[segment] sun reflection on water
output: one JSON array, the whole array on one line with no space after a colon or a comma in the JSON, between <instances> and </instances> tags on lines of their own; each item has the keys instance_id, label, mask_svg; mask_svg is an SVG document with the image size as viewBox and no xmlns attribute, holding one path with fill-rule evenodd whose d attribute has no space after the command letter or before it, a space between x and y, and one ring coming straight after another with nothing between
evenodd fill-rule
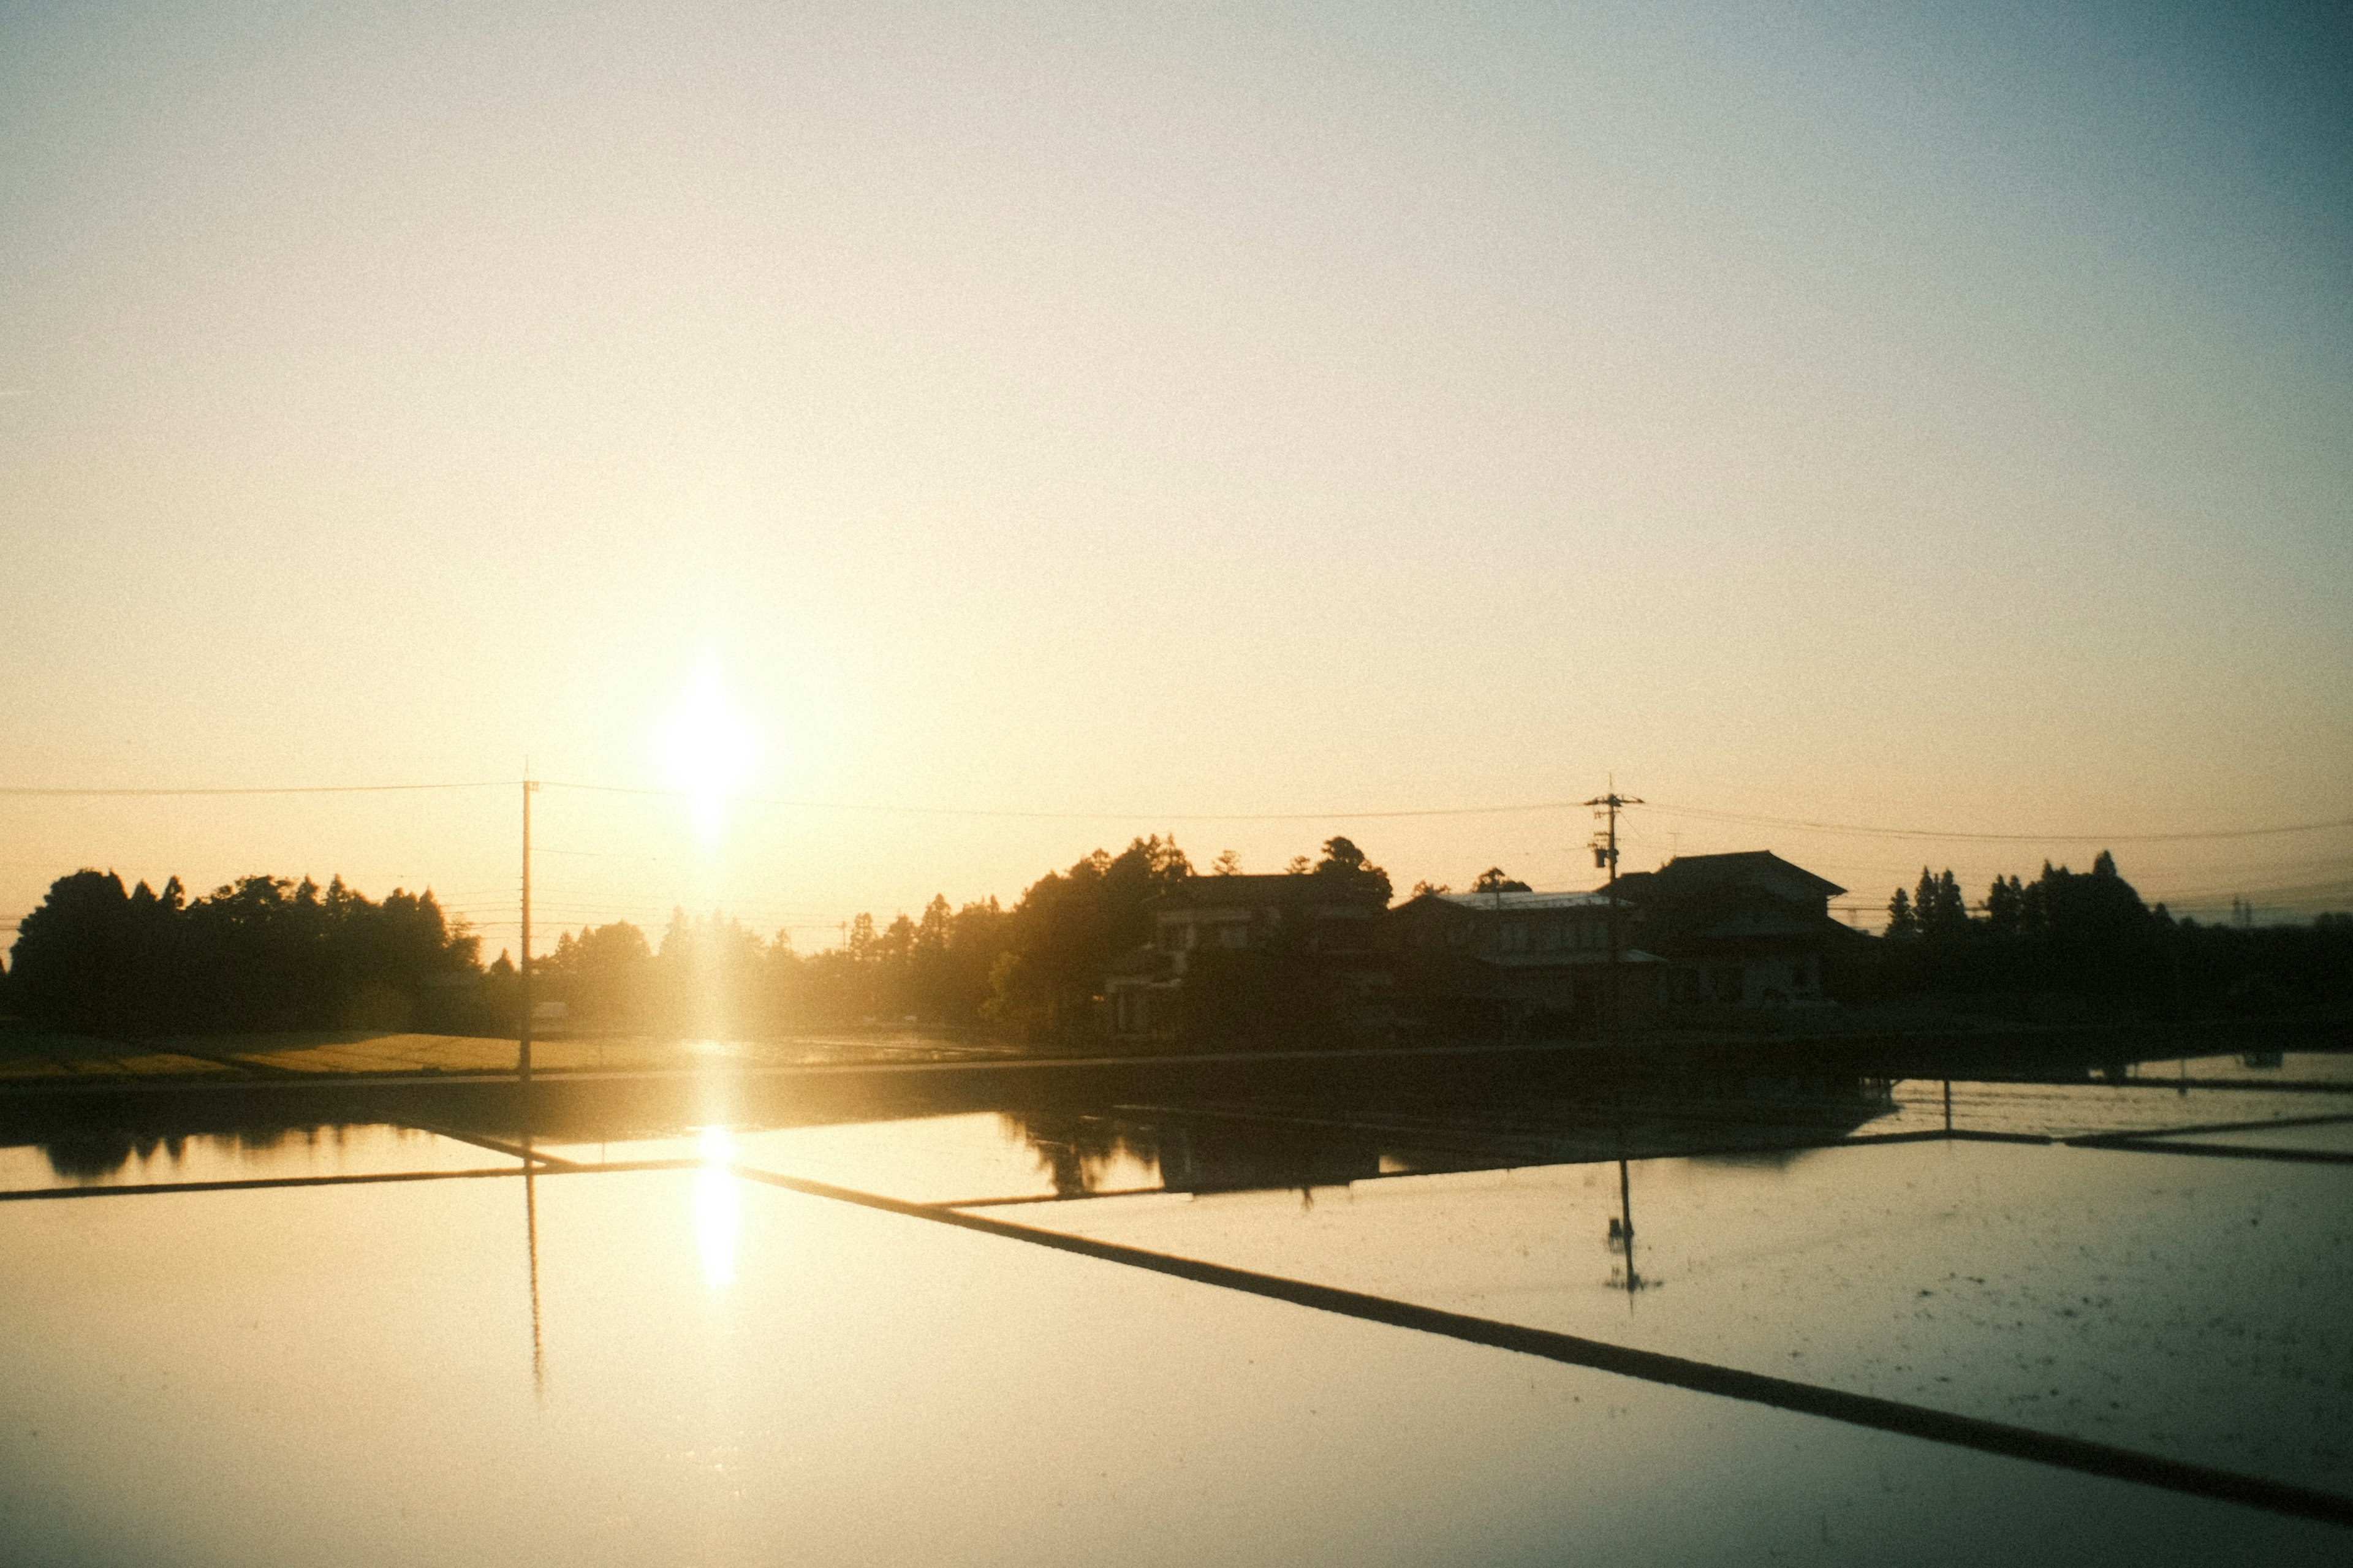
<instances>
[{"instance_id":1,"label":"sun reflection on water","mask_svg":"<svg viewBox=\"0 0 2353 1568\"><path fill-rule=\"evenodd\" d=\"M734 1143L726 1127L713 1126L703 1129L701 1137L702 1169L696 1174L692 1200L693 1217L704 1284L714 1290L736 1282L736 1253L741 1216L739 1181L729 1168L735 1155Z\"/></svg>"}]
</instances>

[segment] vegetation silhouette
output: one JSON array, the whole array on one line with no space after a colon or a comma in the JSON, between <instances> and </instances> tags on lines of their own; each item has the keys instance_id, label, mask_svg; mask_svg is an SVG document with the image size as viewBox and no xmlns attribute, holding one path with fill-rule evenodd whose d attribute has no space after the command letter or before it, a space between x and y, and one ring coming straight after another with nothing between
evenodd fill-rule
<instances>
[{"instance_id":1,"label":"vegetation silhouette","mask_svg":"<svg viewBox=\"0 0 2353 1568\"><path fill-rule=\"evenodd\" d=\"M2206 925L2147 904L2104 849L2085 874L2045 862L2034 881L1998 875L1974 911L1965 900L1953 872L1923 868L1915 889L1894 890L1886 938L1851 980L1850 994L1863 1000L1930 994L2063 994L2136 1002L2178 1012L2259 1012L2353 997L2353 915L2324 914L2307 925L2248 928Z\"/></svg>"},{"instance_id":2,"label":"vegetation silhouette","mask_svg":"<svg viewBox=\"0 0 2353 1568\"><path fill-rule=\"evenodd\" d=\"M783 931L765 938L724 914L675 911L658 942L628 921L568 931L534 963L534 997L556 1029L678 1037L731 1037L864 1025L987 1030L1029 1044L1100 1042L1105 974L1154 939L1154 900L1191 883L1198 872L1174 840L1148 835L1114 854L1102 847L1033 882L1009 909L992 898L955 907L935 896L916 917L858 915L838 948L803 954ZM19 928L0 1005L33 1026L95 1035L136 1036L329 1028L512 1032L520 1021L521 979L507 953L483 966L477 935L443 911L430 890L370 899L342 881L249 875L191 900L177 879L127 889L111 871L83 869L58 879ZM2085 874L2046 863L2033 880L1998 876L1973 909L1949 868L1894 892L1886 938L1841 947L1827 975L1831 995L1850 1003L2057 994L2176 1015L2270 1012L2353 998L2353 915L2325 915L2306 926L2208 926L2147 905L2105 851ZM1243 950L1198 952L1183 995L1184 1036L1240 1045L1311 1041L1331 1036L1345 1011L1353 955L1325 952L1302 930ZM1386 906L1391 880L1354 842L1337 836L1289 868L1303 878L1335 879ZM1471 884L1481 890L1519 890L1527 885L1492 867ZM1212 875L1239 871L1229 853Z\"/></svg>"},{"instance_id":3,"label":"vegetation silhouette","mask_svg":"<svg viewBox=\"0 0 2353 1568\"><path fill-rule=\"evenodd\" d=\"M477 937L446 919L432 894L396 890L377 903L334 879L323 889L311 880L251 875L190 902L175 877L158 894L143 881L127 892L115 873L85 869L57 879L41 905L23 919L13 951L7 998L14 1009L36 1022L78 1031L118 1033L334 1027L401 1027L453 1021L479 969Z\"/></svg>"},{"instance_id":4,"label":"vegetation silhouette","mask_svg":"<svg viewBox=\"0 0 2353 1568\"><path fill-rule=\"evenodd\" d=\"M994 1028L1035 1042L1091 1035L1103 978L1112 960L1152 938L1149 901L1196 874L1175 841L1148 835L1115 854L1101 848L1034 882L1009 910L993 898L955 908L935 896L917 918L857 916L839 948L804 955L783 931L766 939L724 914L675 911L657 943L628 921L565 931L533 964L533 1001L574 1028L718 1037L795 1028L879 1024ZM132 1035L339 1027L511 1030L519 1020L522 983L509 954L482 964L478 936L446 917L430 891L371 900L342 882L250 876L189 902L175 878L159 895L143 882L127 892L114 872L84 869L58 879L20 928L8 979L7 1005L29 1023L76 1032ZM1334 838L1314 874L1362 879L1387 895L1388 877L1345 838Z\"/></svg>"}]
</instances>

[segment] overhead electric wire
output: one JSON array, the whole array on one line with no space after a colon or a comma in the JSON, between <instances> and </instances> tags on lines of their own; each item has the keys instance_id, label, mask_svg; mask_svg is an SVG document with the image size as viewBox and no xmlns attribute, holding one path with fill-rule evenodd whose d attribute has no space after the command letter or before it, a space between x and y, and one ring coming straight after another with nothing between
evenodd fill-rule
<instances>
[{"instance_id":1,"label":"overhead electric wire","mask_svg":"<svg viewBox=\"0 0 2353 1568\"><path fill-rule=\"evenodd\" d=\"M164 787L0 786L0 796L21 797L137 798L329 795L467 790L515 787L519 781L479 781L322 785Z\"/></svg>"},{"instance_id":2,"label":"overhead electric wire","mask_svg":"<svg viewBox=\"0 0 2353 1568\"><path fill-rule=\"evenodd\" d=\"M727 797L730 805L758 805L793 809L864 812L884 815L1061 821L1208 822L1273 822L1488 816L1547 812L1583 806L1583 802L1555 802L1439 808L1345 810L1271 813L1062 810L902 805L890 803L735 795ZM605 794L678 799L694 798L691 791L544 780L541 787Z\"/></svg>"},{"instance_id":3,"label":"overhead electric wire","mask_svg":"<svg viewBox=\"0 0 2353 1568\"><path fill-rule=\"evenodd\" d=\"M2331 880L2294 885L2257 886L2218 886L2152 895L2169 902L2229 898L2280 902L2325 901L2353 895L2353 879L2338 879Z\"/></svg>"},{"instance_id":4,"label":"overhead electric wire","mask_svg":"<svg viewBox=\"0 0 2353 1568\"><path fill-rule=\"evenodd\" d=\"M738 795L730 804L819 810L860 811L891 815L1084 821L1119 820L1163 822L1269 822L1451 817L1557 812L1588 808L1588 801L1552 801L1451 807L1328 810L1316 812L1229 813L1139 811L1081 811L898 805L887 803ZM2353 817L2261 827L2161 833L1998 833L1937 830L1831 823L1715 811L1652 801L1650 810L1668 816L1864 836L1936 840L2027 843L2094 842L2119 843L2221 840L2353 828ZM691 791L548 780L540 782L544 788L668 798L691 798Z\"/></svg>"},{"instance_id":5,"label":"overhead electric wire","mask_svg":"<svg viewBox=\"0 0 2353 1568\"><path fill-rule=\"evenodd\" d=\"M2353 828L2353 818L2246 828L2157 833L1997 833L1935 830L1831 823L1716 811L1652 803L1651 809L1666 815L1742 824L1873 837L1934 840L2021 843L2144 843L2238 839Z\"/></svg>"},{"instance_id":6,"label":"overhead electric wire","mask_svg":"<svg viewBox=\"0 0 2353 1568\"><path fill-rule=\"evenodd\" d=\"M1589 801L1557 800L1468 806L1274 812L1085 811L908 805L877 802L735 795L731 804L800 809L867 812L885 815L1062 821L1275 822L1461 817L1587 810ZM2086 832L1999 833L1915 828L1798 819L1651 802L1649 810L1668 816L1846 835L1954 842L2048 843L2145 843L2232 840L2353 828L2353 817L2255 827L2168 832ZM142 798L325 795L468 790L518 787L520 779L357 784L178 787L0 786L0 797ZM693 798L695 791L556 780L537 780L543 789L674 799Z\"/></svg>"}]
</instances>

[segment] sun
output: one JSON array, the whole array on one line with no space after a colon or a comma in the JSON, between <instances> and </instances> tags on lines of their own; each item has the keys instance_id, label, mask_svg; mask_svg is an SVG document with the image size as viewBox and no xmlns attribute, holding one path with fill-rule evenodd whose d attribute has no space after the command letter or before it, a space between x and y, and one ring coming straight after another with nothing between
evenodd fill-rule
<instances>
[{"instance_id":1,"label":"sun","mask_svg":"<svg viewBox=\"0 0 2353 1568\"><path fill-rule=\"evenodd\" d=\"M686 796L699 834L707 841L716 838L723 824L728 805L749 783L760 758L760 738L755 727L729 694L716 655L706 655L697 667L680 701L656 732L656 752L665 781Z\"/></svg>"}]
</instances>

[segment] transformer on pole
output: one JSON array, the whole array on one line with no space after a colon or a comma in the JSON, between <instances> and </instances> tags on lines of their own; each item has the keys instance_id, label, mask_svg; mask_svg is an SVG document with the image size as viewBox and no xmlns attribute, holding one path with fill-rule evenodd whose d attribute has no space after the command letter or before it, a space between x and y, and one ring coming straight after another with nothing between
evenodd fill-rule
<instances>
[{"instance_id":1,"label":"transformer on pole","mask_svg":"<svg viewBox=\"0 0 2353 1568\"><path fill-rule=\"evenodd\" d=\"M1607 1037L1613 1045L1618 1043L1620 1022L1620 952L1621 948L1620 907L1615 890L1620 853L1618 843L1617 820L1620 808L1644 803L1637 797L1622 797L1615 792L1613 775L1607 794L1582 804L1598 808L1597 816L1607 821L1603 832L1597 835L1592 846L1597 867L1607 870L1606 896L1608 900L1608 976L1606 994Z\"/></svg>"}]
</instances>

